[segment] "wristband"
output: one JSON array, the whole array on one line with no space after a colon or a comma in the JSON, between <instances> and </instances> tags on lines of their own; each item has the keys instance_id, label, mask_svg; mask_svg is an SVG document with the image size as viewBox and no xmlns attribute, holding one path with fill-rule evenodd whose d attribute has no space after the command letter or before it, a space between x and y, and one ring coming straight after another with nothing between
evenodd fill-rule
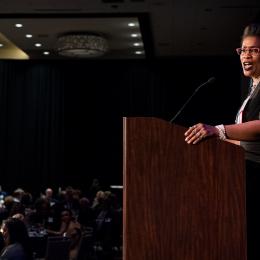
<instances>
[{"instance_id":1,"label":"wristband","mask_svg":"<svg viewBox=\"0 0 260 260\"><path fill-rule=\"evenodd\" d=\"M226 140L227 139L226 132L225 128L223 124L219 125L214 126L218 129L218 135L220 140Z\"/></svg>"}]
</instances>

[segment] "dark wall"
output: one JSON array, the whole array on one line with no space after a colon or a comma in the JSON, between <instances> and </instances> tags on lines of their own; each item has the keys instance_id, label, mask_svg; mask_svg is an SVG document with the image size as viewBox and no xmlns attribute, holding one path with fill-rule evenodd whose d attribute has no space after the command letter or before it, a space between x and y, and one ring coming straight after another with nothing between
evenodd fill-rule
<instances>
[{"instance_id":1,"label":"dark wall","mask_svg":"<svg viewBox=\"0 0 260 260\"><path fill-rule=\"evenodd\" d=\"M201 89L192 100L180 116L176 119L176 123L187 126L199 121L211 124L234 122L236 111L240 103L240 64L236 57L219 57L195 58L190 57L153 61L90 61L86 60L76 61L6 61L0 62L0 139L1 143L0 152L0 170L1 178L0 183L3 187L12 188L19 186L27 187L31 190L38 190L50 185L54 187L69 185L85 189L94 177L98 177L104 185L122 184L122 116L154 116L170 120L195 89L199 85L212 76L216 77L216 81L213 85Z\"/></svg>"}]
</instances>

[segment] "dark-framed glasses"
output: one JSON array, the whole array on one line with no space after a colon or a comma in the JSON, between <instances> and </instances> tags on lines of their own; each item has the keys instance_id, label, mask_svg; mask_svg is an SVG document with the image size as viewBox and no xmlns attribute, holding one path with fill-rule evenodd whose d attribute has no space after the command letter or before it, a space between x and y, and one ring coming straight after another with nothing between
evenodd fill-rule
<instances>
[{"instance_id":1,"label":"dark-framed glasses","mask_svg":"<svg viewBox=\"0 0 260 260\"><path fill-rule=\"evenodd\" d=\"M244 55L248 53L249 54L255 56L260 54L260 48L237 48L236 51L238 55Z\"/></svg>"}]
</instances>

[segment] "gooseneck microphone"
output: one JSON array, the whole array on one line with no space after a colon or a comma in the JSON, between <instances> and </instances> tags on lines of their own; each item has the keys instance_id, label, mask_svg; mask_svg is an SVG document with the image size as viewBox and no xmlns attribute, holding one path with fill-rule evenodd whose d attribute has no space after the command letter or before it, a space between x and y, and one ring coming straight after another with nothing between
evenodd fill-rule
<instances>
[{"instance_id":1,"label":"gooseneck microphone","mask_svg":"<svg viewBox=\"0 0 260 260\"><path fill-rule=\"evenodd\" d=\"M206 85L208 85L214 83L216 79L213 77L212 77L208 79L209 80L205 82L197 87L193 93L187 100L180 109L170 121L170 123L173 123L174 121L179 115L190 101L193 97L198 91L201 88Z\"/></svg>"}]
</instances>

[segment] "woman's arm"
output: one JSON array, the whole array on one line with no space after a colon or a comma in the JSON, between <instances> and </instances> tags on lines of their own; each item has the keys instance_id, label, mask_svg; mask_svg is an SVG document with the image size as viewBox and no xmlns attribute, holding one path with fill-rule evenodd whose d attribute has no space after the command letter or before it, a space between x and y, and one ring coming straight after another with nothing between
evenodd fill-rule
<instances>
[{"instance_id":1,"label":"woman's arm","mask_svg":"<svg viewBox=\"0 0 260 260\"><path fill-rule=\"evenodd\" d=\"M227 138L235 140L245 141L249 141L260 140L260 120L253 120L255 121L251 121L239 124L225 125L226 134Z\"/></svg>"},{"instance_id":2,"label":"woman's arm","mask_svg":"<svg viewBox=\"0 0 260 260\"><path fill-rule=\"evenodd\" d=\"M66 223L62 222L61 225L60 230L58 231L47 229L47 232L48 234L60 236L63 235L66 230L66 225L67 227Z\"/></svg>"},{"instance_id":3,"label":"woman's arm","mask_svg":"<svg viewBox=\"0 0 260 260\"><path fill-rule=\"evenodd\" d=\"M239 124L226 125L224 126L226 135L227 141L238 144L239 141L251 141L260 140L260 120L255 120L251 121ZM219 137L220 132L218 128L214 126L213 126L200 123L189 128L185 133L185 141L190 144L190 143L195 144L208 137Z\"/></svg>"}]
</instances>

